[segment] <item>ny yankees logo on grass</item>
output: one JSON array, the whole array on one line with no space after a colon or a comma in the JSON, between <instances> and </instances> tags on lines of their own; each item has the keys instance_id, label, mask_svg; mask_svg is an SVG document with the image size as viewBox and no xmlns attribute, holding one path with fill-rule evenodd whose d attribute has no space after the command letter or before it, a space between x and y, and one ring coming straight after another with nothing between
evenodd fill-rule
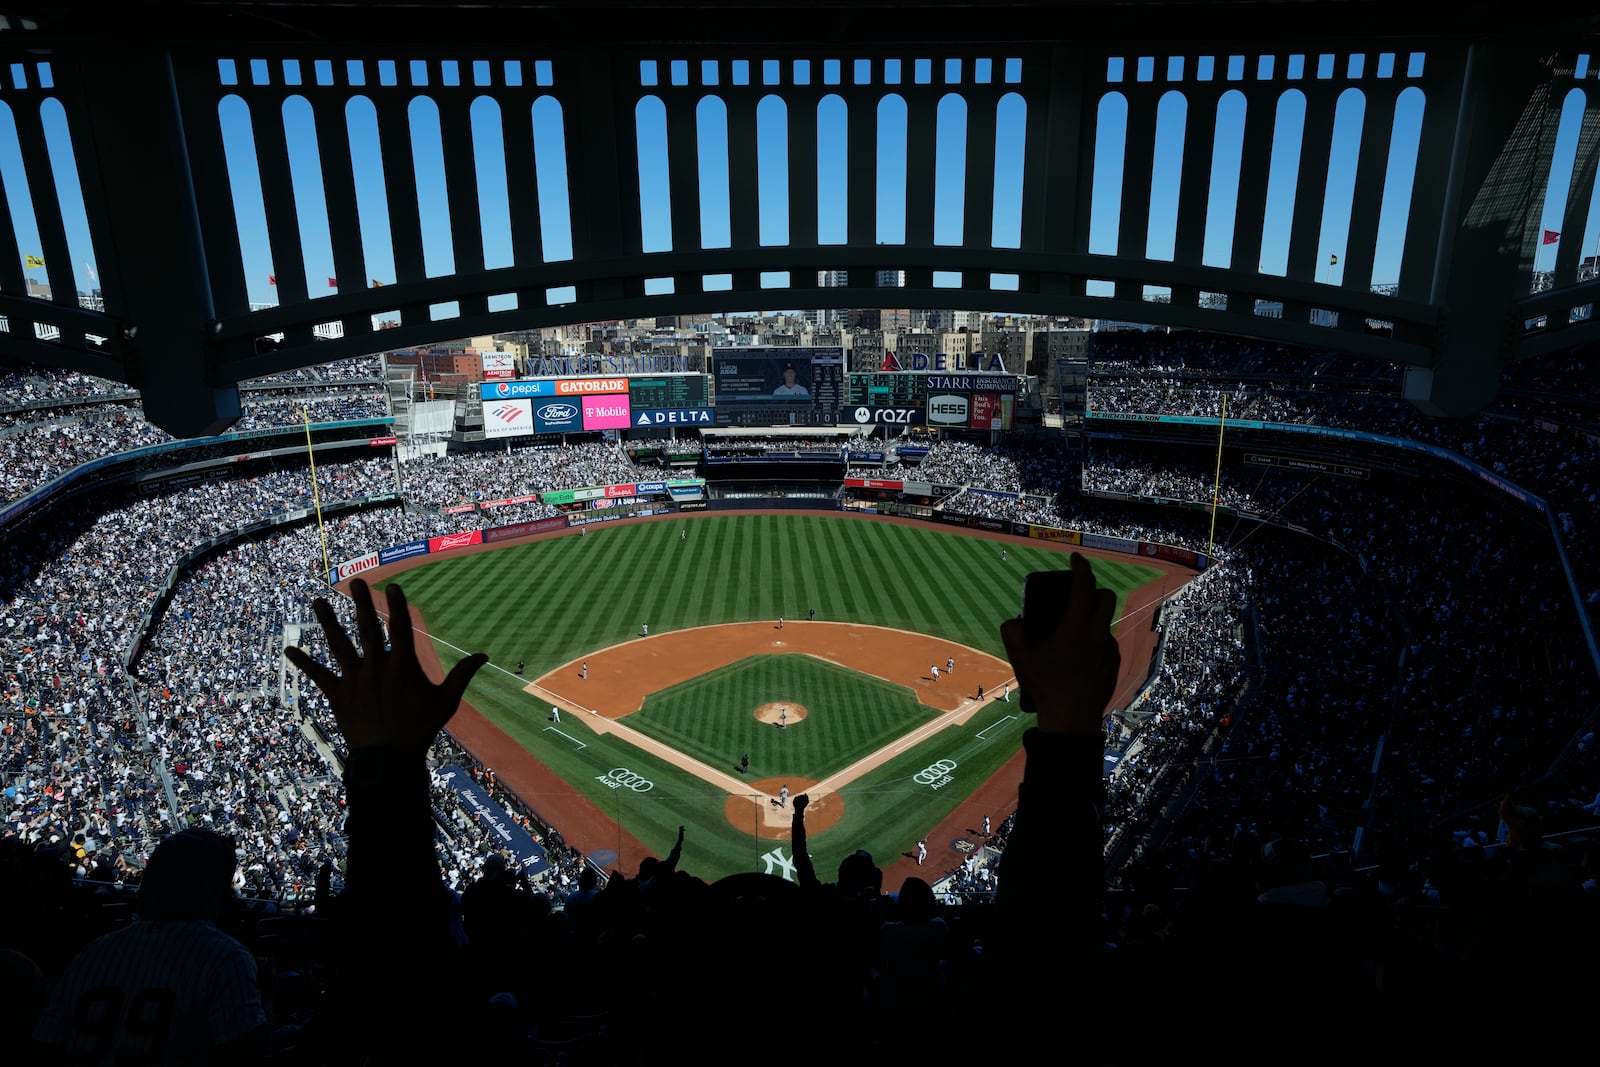
<instances>
[{"instance_id":1,"label":"ny yankees logo on grass","mask_svg":"<svg viewBox=\"0 0 1600 1067\"><path fill-rule=\"evenodd\" d=\"M765 866L764 873L769 875L776 874L790 882L796 882L796 866L792 858L786 857L781 848L775 848L761 856Z\"/></svg>"}]
</instances>

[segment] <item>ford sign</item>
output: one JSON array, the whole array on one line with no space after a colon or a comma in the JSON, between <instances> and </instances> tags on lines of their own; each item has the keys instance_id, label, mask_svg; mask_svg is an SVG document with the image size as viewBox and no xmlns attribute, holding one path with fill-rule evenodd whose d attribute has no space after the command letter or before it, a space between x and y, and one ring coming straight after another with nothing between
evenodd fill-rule
<instances>
[{"instance_id":1,"label":"ford sign","mask_svg":"<svg viewBox=\"0 0 1600 1067\"><path fill-rule=\"evenodd\" d=\"M549 421L564 421L572 419L577 415L578 410L574 405L559 402L543 405L536 412L541 419Z\"/></svg>"}]
</instances>

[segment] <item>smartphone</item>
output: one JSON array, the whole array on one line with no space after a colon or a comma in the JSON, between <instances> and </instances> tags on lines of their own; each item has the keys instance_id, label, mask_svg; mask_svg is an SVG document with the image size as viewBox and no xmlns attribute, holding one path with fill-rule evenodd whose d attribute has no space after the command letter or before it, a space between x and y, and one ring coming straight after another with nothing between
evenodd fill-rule
<instances>
[{"instance_id":1,"label":"smartphone","mask_svg":"<svg viewBox=\"0 0 1600 1067\"><path fill-rule=\"evenodd\" d=\"M1066 610L1069 599L1072 579L1070 570L1035 571L1026 575L1022 588L1021 617L1025 639L1030 645L1046 639L1053 633ZM1030 692L1024 687L1018 696L1023 712L1035 713L1035 705Z\"/></svg>"},{"instance_id":2,"label":"smartphone","mask_svg":"<svg viewBox=\"0 0 1600 1067\"><path fill-rule=\"evenodd\" d=\"M1067 608L1072 582L1072 571L1064 570L1030 572L1026 575L1022 589L1021 617L1026 639L1031 643L1046 639L1052 634Z\"/></svg>"}]
</instances>

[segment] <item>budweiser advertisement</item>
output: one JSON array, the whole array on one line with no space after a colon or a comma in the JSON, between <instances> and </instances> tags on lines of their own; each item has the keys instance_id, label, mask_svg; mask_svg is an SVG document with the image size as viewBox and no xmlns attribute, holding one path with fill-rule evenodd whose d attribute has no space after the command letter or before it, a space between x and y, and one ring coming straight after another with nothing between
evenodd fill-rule
<instances>
[{"instance_id":1,"label":"budweiser advertisement","mask_svg":"<svg viewBox=\"0 0 1600 1067\"><path fill-rule=\"evenodd\" d=\"M481 544L483 540L482 530L474 530L466 532L447 535L432 538L429 542L429 551L434 553Z\"/></svg>"}]
</instances>

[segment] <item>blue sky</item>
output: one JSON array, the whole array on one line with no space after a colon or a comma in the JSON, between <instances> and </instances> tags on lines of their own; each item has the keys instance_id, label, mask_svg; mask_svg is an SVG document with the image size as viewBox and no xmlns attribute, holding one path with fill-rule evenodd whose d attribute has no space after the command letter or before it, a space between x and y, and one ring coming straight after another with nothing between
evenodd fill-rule
<instances>
[{"instance_id":1,"label":"blue sky","mask_svg":"<svg viewBox=\"0 0 1600 1067\"><path fill-rule=\"evenodd\" d=\"M775 63L643 64L637 117L644 250L670 250L668 154L657 84L707 86L696 113L702 223L697 243L713 248L729 246L728 131L717 83L882 80L876 151L878 242L891 246L906 240L906 118L893 82L945 80L953 91L938 104L933 228L935 244L1015 248L1021 244L1022 145L1038 132L1020 95L1003 96L996 113L997 157L991 186L975 193L994 197L994 227L989 235L962 232L968 109L961 85L1018 81L1021 61L951 61L941 71L923 60L877 71L834 61L778 70ZM572 257L562 109L553 97L540 97L531 114L503 114L497 102L482 96L471 106L472 138L480 204L479 218L451 219L446 204L438 110L429 95L476 84L553 84L550 62L447 66L443 86L418 84L428 72L419 65L370 63L349 68L375 83L417 85L409 110L412 165L421 199L424 254L428 276L454 274L451 228L465 225L481 234L489 268ZM238 97L226 97L219 106L251 299L273 303L272 264L250 124L281 123L286 136L309 290L314 297L336 292L319 154L347 151L353 164L369 278L338 280L343 287L395 280L375 108L361 96L350 101L341 143L318 144L309 105L292 95L279 111L249 111ZM1363 97L1353 88L1340 97L1326 195L1321 205L1299 204L1297 164L1304 99L1292 88L1277 99L1260 271L1284 273L1290 220L1296 210L1317 210L1321 220L1319 280L1337 283L1342 269L1327 262L1344 252L1363 117ZM0 102L0 167L21 252L42 255L31 202L60 200L79 287L93 289L93 260L62 107L46 94L41 113L53 163L48 173L23 172L11 108ZM1114 255L1121 223L1124 106L1116 83L1182 77L1181 59L1111 61L1095 139L1089 251ZM1410 88L1400 95L1386 173L1373 281L1395 281L1423 107L1422 91ZM1245 97L1228 92L1218 107L1202 262L1233 267L1232 241ZM1163 97L1158 113L1146 256L1171 260L1177 213L1177 176L1185 152L1207 147L1186 144L1186 99L1176 91ZM790 239L786 153L788 106L775 96L763 100L756 113L760 242L780 246ZM847 158L845 103L833 95L818 106L820 244L844 244L849 210L845 176L861 162ZM503 123L532 123L543 248L514 250L508 237ZM1574 88L1565 99L1542 210L1542 227L1560 232L1583 106L1582 91ZM281 71L257 60L248 67L221 64L222 83L269 78L278 84L328 79L331 65L287 62ZM1270 72L1271 57L1200 58L1190 76L1236 79ZM1288 58L1290 80L1344 76L1348 56ZM1584 234L1562 234L1593 255L1600 220L1592 204ZM12 67L13 80L33 75L40 89L50 88L49 63ZM1378 58L1380 77L1400 77L1421 58ZM1537 265L1552 266L1559 245L1541 246ZM650 292L668 291L665 281L651 283ZM17 95L11 107L40 98Z\"/></svg>"}]
</instances>

